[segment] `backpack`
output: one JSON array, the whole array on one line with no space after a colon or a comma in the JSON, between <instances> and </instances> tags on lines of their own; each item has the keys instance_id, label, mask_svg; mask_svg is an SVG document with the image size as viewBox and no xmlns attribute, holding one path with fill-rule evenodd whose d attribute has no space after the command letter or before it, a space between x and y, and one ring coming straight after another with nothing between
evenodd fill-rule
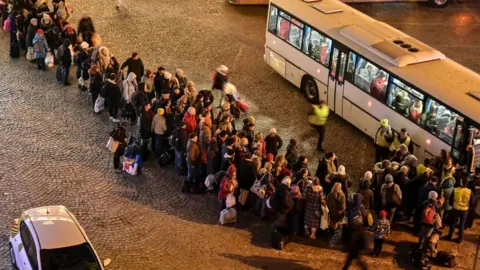
<instances>
[{"instance_id":1,"label":"backpack","mask_svg":"<svg viewBox=\"0 0 480 270\"><path fill-rule=\"evenodd\" d=\"M3 30L7 32L11 32L11 19L9 16L6 21L5 21L3 26Z\"/></svg>"},{"instance_id":2,"label":"backpack","mask_svg":"<svg viewBox=\"0 0 480 270\"><path fill-rule=\"evenodd\" d=\"M426 206L422 213L422 223L426 225L434 225L435 223L436 211L433 205L430 204Z\"/></svg>"},{"instance_id":3,"label":"backpack","mask_svg":"<svg viewBox=\"0 0 480 270\"><path fill-rule=\"evenodd\" d=\"M386 193L386 197L388 206L393 207L398 207L402 204L400 199L397 194L396 195L395 188L396 184L391 185L393 186L387 188Z\"/></svg>"},{"instance_id":4,"label":"backpack","mask_svg":"<svg viewBox=\"0 0 480 270\"><path fill-rule=\"evenodd\" d=\"M350 214L349 225L352 226L363 226L364 222L363 211L361 211L363 207L362 205L361 207L353 208Z\"/></svg>"},{"instance_id":5,"label":"backpack","mask_svg":"<svg viewBox=\"0 0 480 270\"><path fill-rule=\"evenodd\" d=\"M216 173L211 184L212 186L213 191L217 194L220 188L220 185L223 178L227 173L224 171L220 171Z\"/></svg>"},{"instance_id":6,"label":"backpack","mask_svg":"<svg viewBox=\"0 0 480 270\"><path fill-rule=\"evenodd\" d=\"M55 51L55 59L58 61L60 61L64 53L63 50L63 46L58 47Z\"/></svg>"}]
</instances>

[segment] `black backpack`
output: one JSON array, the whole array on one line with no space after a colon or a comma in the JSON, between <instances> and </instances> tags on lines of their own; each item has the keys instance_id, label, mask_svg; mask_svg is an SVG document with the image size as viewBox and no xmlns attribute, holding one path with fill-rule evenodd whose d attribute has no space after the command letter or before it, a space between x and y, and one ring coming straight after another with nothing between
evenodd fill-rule
<instances>
[{"instance_id":1,"label":"black backpack","mask_svg":"<svg viewBox=\"0 0 480 270\"><path fill-rule=\"evenodd\" d=\"M224 171L220 171L215 174L212 184L213 190L216 194L219 191L221 182L224 176L228 174Z\"/></svg>"}]
</instances>

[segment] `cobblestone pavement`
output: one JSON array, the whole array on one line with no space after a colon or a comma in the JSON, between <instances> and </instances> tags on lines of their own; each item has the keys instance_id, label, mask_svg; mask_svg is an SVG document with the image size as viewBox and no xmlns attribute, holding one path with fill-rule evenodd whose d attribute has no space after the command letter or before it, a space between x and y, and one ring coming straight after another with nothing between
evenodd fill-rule
<instances>
[{"instance_id":1,"label":"cobblestone pavement","mask_svg":"<svg viewBox=\"0 0 480 270\"><path fill-rule=\"evenodd\" d=\"M9 269L9 258L7 248L9 224L22 210L42 205L63 204L75 213L102 257L114 259L109 269L318 269L322 268L339 269L346 256L337 246L328 246L328 241L300 239L281 252L269 248L267 226L249 213L239 213L239 222L231 227L217 225L218 205L213 196L190 196L179 193L181 180L170 168L160 169L148 163L143 175L136 177L113 174L111 156L104 148L111 125L106 115L94 115L83 94L74 87L65 88L56 85L53 72L40 72L24 60L12 60L7 56L8 46L7 35L2 32L0 38L0 131L2 164L0 173L0 269ZM315 143L315 132L308 127L306 117L309 106L304 97L262 61L266 9L262 7L232 7L222 0L195 0L129 1L130 11L116 12L113 1L99 0L94 1L72 0L77 18L82 11L91 14L105 43L121 61L133 51L138 51L146 66L152 68L162 65L170 69L182 67L189 78L206 87L210 71L219 64L226 64L232 70L231 79L252 106L252 112L259 120L258 128L266 132L273 125L286 142L293 136L300 141L302 152L316 162L316 155L311 146ZM472 2L467 4L455 4L441 11L414 4L360 5L356 7L389 23L436 47L467 66L479 71L478 50L480 4ZM373 143L360 132L336 117L330 117L325 147L338 153L341 164L345 164L348 172L356 179L373 164ZM400 225L385 245L385 256L379 259L365 258L368 264L383 269L388 267L409 268L408 252L415 238ZM474 269L478 240L478 230L468 231L465 243L460 246L442 242L441 249L451 250L458 254L458 269Z\"/></svg>"}]
</instances>

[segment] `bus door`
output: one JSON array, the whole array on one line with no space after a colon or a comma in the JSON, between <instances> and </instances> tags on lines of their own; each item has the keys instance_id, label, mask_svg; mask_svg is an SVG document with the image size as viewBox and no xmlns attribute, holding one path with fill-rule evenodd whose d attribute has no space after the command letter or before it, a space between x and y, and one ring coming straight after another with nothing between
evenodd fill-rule
<instances>
[{"instance_id":1,"label":"bus door","mask_svg":"<svg viewBox=\"0 0 480 270\"><path fill-rule=\"evenodd\" d=\"M330 62L329 78L328 87L328 104L329 108L339 115L343 117L343 101L344 79L344 75L346 66L347 58L347 51L344 47L334 43L332 52L332 58Z\"/></svg>"}]
</instances>

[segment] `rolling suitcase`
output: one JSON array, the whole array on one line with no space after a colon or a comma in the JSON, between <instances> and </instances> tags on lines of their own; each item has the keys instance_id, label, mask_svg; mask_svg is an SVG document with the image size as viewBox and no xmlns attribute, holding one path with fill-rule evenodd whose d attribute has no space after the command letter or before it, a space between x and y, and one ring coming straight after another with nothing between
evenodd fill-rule
<instances>
[{"instance_id":1,"label":"rolling suitcase","mask_svg":"<svg viewBox=\"0 0 480 270\"><path fill-rule=\"evenodd\" d=\"M10 56L13 58L18 58L20 55L20 45L18 41L15 41L10 43Z\"/></svg>"},{"instance_id":2,"label":"rolling suitcase","mask_svg":"<svg viewBox=\"0 0 480 270\"><path fill-rule=\"evenodd\" d=\"M437 264L442 265L440 266L451 268L455 268L456 264L456 256L448 252L443 251L439 251L436 256L436 260Z\"/></svg>"}]
</instances>

